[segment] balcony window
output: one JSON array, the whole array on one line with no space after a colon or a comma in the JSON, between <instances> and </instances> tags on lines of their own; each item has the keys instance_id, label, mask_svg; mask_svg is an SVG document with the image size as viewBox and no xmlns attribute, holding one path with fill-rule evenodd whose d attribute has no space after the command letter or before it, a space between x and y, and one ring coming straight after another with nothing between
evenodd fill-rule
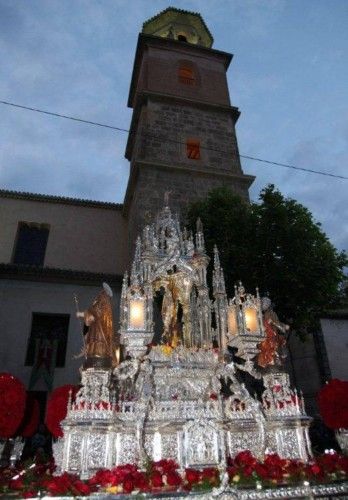
<instances>
[{"instance_id":1,"label":"balcony window","mask_svg":"<svg viewBox=\"0 0 348 500\"><path fill-rule=\"evenodd\" d=\"M17 235L13 257L13 264L22 264L39 266L43 266L48 238L49 232L49 226L45 224L41 224L24 222L19 222L18 226Z\"/></svg>"}]
</instances>

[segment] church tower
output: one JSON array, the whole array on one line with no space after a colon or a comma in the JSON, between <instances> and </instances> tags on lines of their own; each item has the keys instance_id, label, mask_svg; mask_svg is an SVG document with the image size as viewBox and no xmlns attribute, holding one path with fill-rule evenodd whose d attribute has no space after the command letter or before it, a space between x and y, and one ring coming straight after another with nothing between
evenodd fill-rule
<instances>
[{"instance_id":1,"label":"church tower","mask_svg":"<svg viewBox=\"0 0 348 500\"><path fill-rule=\"evenodd\" d=\"M128 106L134 109L125 157L130 161L130 175L124 205L124 214L128 218L130 244L134 241L139 228L149 216L155 214L162 205L165 191L170 191L170 206L181 215L190 201L203 197L212 189L219 186L227 186L244 198L248 199L248 189L255 177L244 174L241 167L235 129L235 125L240 114L238 108L231 105L226 74L233 55L212 48L213 38L200 14L169 7L144 23L138 40L129 95Z\"/></svg>"}]
</instances>

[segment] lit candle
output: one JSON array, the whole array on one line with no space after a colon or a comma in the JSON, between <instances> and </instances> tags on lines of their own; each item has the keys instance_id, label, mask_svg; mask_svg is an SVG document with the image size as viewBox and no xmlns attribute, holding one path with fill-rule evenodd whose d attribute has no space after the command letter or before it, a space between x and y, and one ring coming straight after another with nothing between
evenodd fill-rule
<instances>
[{"instance_id":1,"label":"lit candle","mask_svg":"<svg viewBox=\"0 0 348 500\"><path fill-rule=\"evenodd\" d=\"M245 316L245 325L247 330L251 333L255 333L259 331L258 321L257 316L257 310L253 308L245 308L244 312Z\"/></svg>"},{"instance_id":2,"label":"lit candle","mask_svg":"<svg viewBox=\"0 0 348 500\"><path fill-rule=\"evenodd\" d=\"M143 300L139 299L130 299L130 304L129 329L134 330L145 330L145 304Z\"/></svg>"},{"instance_id":3,"label":"lit candle","mask_svg":"<svg viewBox=\"0 0 348 500\"><path fill-rule=\"evenodd\" d=\"M231 304L228 308L228 333L232 335L237 335L238 331L237 317L236 314L236 306Z\"/></svg>"}]
</instances>

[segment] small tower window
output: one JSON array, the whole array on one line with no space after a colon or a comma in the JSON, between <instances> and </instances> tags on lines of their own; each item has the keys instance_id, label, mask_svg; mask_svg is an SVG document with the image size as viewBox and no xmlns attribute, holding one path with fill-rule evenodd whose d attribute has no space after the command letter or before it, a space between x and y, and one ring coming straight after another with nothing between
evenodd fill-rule
<instances>
[{"instance_id":1,"label":"small tower window","mask_svg":"<svg viewBox=\"0 0 348 500\"><path fill-rule=\"evenodd\" d=\"M193 69L186 66L181 66L179 69L179 75L178 73L179 78L179 82L185 84L190 85L194 85L195 83L195 75Z\"/></svg>"},{"instance_id":2,"label":"small tower window","mask_svg":"<svg viewBox=\"0 0 348 500\"><path fill-rule=\"evenodd\" d=\"M200 141L195 139L188 139L186 143L187 158L197 160L201 159L200 158Z\"/></svg>"}]
</instances>

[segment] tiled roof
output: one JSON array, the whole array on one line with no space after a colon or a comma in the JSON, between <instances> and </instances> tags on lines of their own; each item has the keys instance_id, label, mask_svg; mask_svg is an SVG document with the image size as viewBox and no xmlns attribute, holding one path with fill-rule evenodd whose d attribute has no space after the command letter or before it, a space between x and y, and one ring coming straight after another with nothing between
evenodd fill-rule
<instances>
[{"instance_id":1,"label":"tiled roof","mask_svg":"<svg viewBox=\"0 0 348 500\"><path fill-rule=\"evenodd\" d=\"M0 190L0 198L24 199L24 200L54 203L62 204L83 206L97 208L102 208L116 210L122 210L123 204L90 200L84 199L66 197L41 194L25 192L21 192L8 190Z\"/></svg>"}]
</instances>

